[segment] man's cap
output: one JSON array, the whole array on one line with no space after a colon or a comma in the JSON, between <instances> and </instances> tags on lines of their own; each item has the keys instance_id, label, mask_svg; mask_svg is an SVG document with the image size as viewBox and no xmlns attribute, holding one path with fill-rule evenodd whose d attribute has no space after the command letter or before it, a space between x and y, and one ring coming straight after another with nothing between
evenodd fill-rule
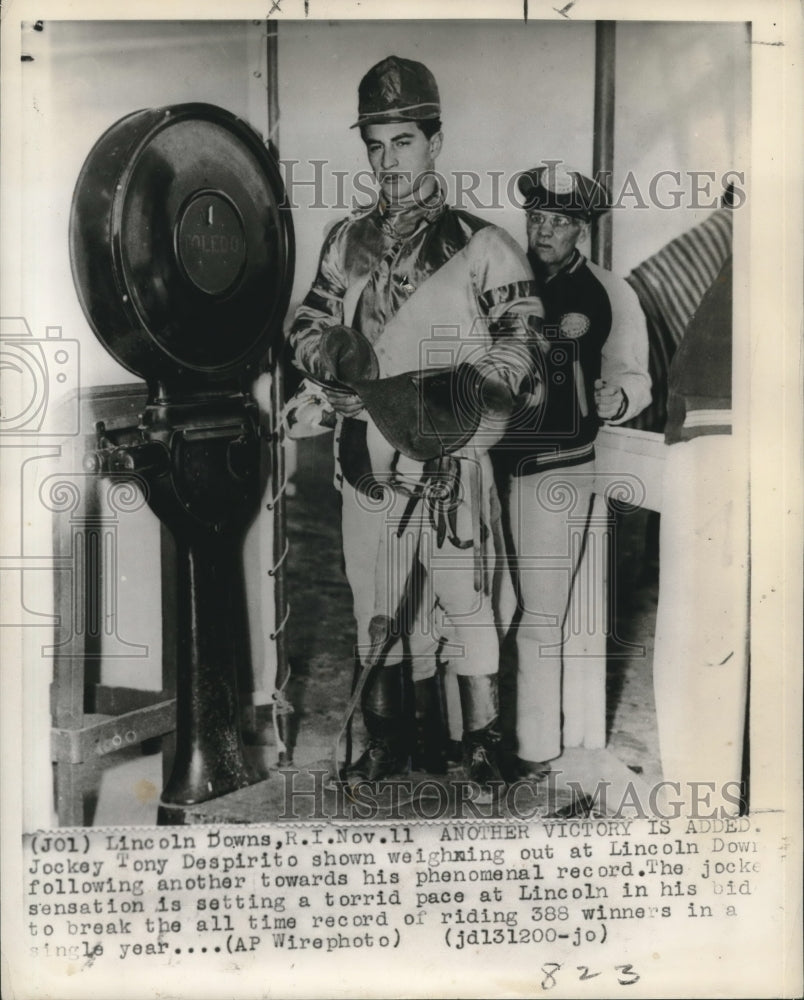
<instances>
[{"instance_id":1,"label":"man's cap","mask_svg":"<svg viewBox=\"0 0 804 1000\"><path fill-rule=\"evenodd\" d=\"M361 81L358 90L358 120L351 127L400 121L416 121L438 119L441 113L439 90L434 77L428 68L421 63L390 55L370 69Z\"/></svg>"},{"instance_id":2,"label":"man's cap","mask_svg":"<svg viewBox=\"0 0 804 1000\"><path fill-rule=\"evenodd\" d=\"M551 211L589 221L602 214L610 208L608 196L602 185L578 171L567 168L560 163L553 162L534 167L520 175L517 186L524 200L523 207L526 211L537 210Z\"/></svg>"}]
</instances>

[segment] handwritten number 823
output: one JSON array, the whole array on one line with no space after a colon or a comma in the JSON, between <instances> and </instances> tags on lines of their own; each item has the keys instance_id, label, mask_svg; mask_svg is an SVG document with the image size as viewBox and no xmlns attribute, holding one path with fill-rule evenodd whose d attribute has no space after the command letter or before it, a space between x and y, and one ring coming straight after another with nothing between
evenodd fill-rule
<instances>
[{"instance_id":1,"label":"handwritten number 823","mask_svg":"<svg viewBox=\"0 0 804 1000\"><path fill-rule=\"evenodd\" d=\"M541 968L543 975L541 983L541 988L546 991L551 989L557 985L556 975L563 966L559 963L545 963ZM618 974L618 985L627 986L635 984L640 978L639 974L635 972L630 964L614 966ZM591 979L599 976L601 972L591 972L588 966L581 965L576 967L580 974L577 980L582 981Z\"/></svg>"}]
</instances>

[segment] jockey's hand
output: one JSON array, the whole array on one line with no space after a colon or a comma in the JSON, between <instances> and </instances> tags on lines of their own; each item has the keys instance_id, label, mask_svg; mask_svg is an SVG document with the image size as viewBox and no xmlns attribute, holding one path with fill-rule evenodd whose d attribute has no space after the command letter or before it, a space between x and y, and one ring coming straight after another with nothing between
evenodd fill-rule
<instances>
[{"instance_id":1,"label":"jockey's hand","mask_svg":"<svg viewBox=\"0 0 804 1000\"><path fill-rule=\"evenodd\" d=\"M335 411L345 417L356 417L363 409L363 403L358 395L325 389L324 388L323 392L327 400Z\"/></svg>"}]
</instances>

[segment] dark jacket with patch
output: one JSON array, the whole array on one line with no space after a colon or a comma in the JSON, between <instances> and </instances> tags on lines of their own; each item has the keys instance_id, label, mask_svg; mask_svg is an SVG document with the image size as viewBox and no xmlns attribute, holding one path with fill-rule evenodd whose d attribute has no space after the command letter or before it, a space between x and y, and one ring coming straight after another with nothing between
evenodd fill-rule
<instances>
[{"instance_id":1,"label":"dark jacket with patch","mask_svg":"<svg viewBox=\"0 0 804 1000\"><path fill-rule=\"evenodd\" d=\"M611 423L620 423L631 418L650 402L650 381L647 371L648 346L645 319L635 295L623 279L588 262L576 249L567 264L552 277L545 277L537 260L531 259L537 278L537 289L545 310L542 347L533 347L533 361L543 377L533 396L524 398L514 413L505 437L496 453L508 473L521 476L554 468L581 464L594 459L594 442L601 423L595 408L594 385L598 377L624 390L627 408Z\"/></svg>"}]
</instances>

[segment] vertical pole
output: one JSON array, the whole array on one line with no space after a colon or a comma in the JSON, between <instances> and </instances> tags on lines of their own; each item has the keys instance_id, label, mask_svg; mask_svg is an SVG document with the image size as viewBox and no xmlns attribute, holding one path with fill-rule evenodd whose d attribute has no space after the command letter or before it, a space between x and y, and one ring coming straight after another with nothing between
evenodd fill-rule
<instances>
[{"instance_id":1,"label":"vertical pole","mask_svg":"<svg viewBox=\"0 0 804 1000\"><path fill-rule=\"evenodd\" d=\"M273 154L278 157L279 143L279 113L278 90L278 64L277 60L278 42L278 25L277 21L267 20L266 25L267 67L267 79L266 83L268 108L268 142Z\"/></svg>"},{"instance_id":2,"label":"vertical pole","mask_svg":"<svg viewBox=\"0 0 804 1000\"><path fill-rule=\"evenodd\" d=\"M292 708L285 695L285 690L290 674L285 627L288 615L285 560L287 539L285 464L284 445L281 415L284 402L284 385L281 354L276 351L271 376L271 490L274 498L272 503L273 523L273 567L271 571L274 582L275 627L271 637L275 643L276 669L273 712L279 752L278 762L280 767L289 765L292 761L292 750L290 738L290 718Z\"/></svg>"},{"instance_id":3,"label":"vertical pole","mask_svg":"<svg viewBox=\"0 0 804 1000\"><path fill-rule=\"evenodd\" d=\"M605 184L607 192L611 196L614 164L614 119L616 42L615 31L616 24L612 21L597 21L595 28L595 77L593 133L593 174ZM598 219L592 233L592 260L606 269L612 269L612 218L609 212Z\"/></svg>"},{"instance_id":4,"label":"vertical pole","mask_svg":"<svg viewBox=\"0 0 804 1000\"><path fill-rule=\"evenodd\" d=\"M290 673L285 626L288 614L285 561L285 552L287 544L287 525L285 491L285 458L281 415L284 404L283 352L281 348L272 351L271 392L271 489L273 496L273 567L271 572L274 582L274 639L276 656L276 671L273 709L275 730L279 746L278 766L288 766L292 760L290 721L292 709L284 694ZM274 156L278 158L279 148L278 53L278 22L269 20L266 24L269 147Z\"/></svg>"},{"instance_id":5,"label":"vertical pole","mask_svg":"<svg viewBox=\"0 0 804 1000\"><path fill-rule=\"evenodd\" d=\"M581 564L578 569L570 605L583 611L583 604L588 602L592 614L584 628L582 699L577 668L565 651L565 710L573 720L568 741L566 724L564 738L568 745L582 745L588 748L606 747L606 707L605 700L608 579L607 555L605 551L606 529L598 527L602 519L605 523L606 500L598 493L593 500L592 523L588 527ZM616 26L614 21L597 21L595 27L595 64L593 130L593 174L605 188L608 196L612 193L614 161L614 125ZM592 230L591 256L594 262L607 269L612 268L612 213L606 213L597 220ZM572 690L572 711L566 694Z\"/></svg>"}]
</instances>

